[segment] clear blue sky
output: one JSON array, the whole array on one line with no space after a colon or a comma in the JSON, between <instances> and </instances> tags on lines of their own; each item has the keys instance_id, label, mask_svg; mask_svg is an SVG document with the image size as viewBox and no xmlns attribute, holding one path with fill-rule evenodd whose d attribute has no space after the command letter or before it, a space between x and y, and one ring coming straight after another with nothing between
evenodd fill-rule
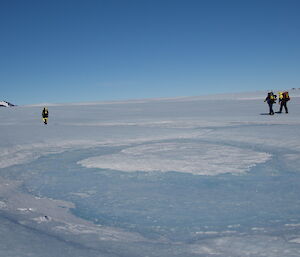
<instances>
[{"instance_id":1,"label":"clear blue sky","mask_svg":"<svg viewBox=\"0 0 300 257\"><path fill-rule=\"evenodd\" d=\"M294 0L218 0L135 0L0 0L0 99L19 104L95 101L141 98L187 96L193 96L214 93L237 92L278 88L300 87L300 0Z\"/></svg>"}]
</instances>

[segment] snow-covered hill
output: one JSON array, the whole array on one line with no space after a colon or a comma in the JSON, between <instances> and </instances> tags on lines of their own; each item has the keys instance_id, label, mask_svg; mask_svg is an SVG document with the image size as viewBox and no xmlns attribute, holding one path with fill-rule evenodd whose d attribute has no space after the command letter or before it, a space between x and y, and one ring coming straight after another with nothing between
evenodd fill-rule
<instances>
[{"instance_id":1,"label":"snow-covered hill","mask_svg":"<svg viewBox=\"0 0 300 257\"><path fill-rule=\"evenodd\" d=\"M0 107L11 107L16 105L10 103L6 101L0 101Z\"/></svg>"},{"instance_id":2,"label":"snow-covered hill","mask_svg":"<svg viewBox=\"0 0 300 257\"><path fill-rule=\"evenodd\" d=\"M269 91L273 91L276 94L281 91L281 92L288 91L291 97L300 97L300 88L296 88L292 89L283 89L273 90L275 89L270 90L249 92L230 93L220 94L215 94L196 96L175 97L165 98L157 98L137 99L133 99L118 101L113 101L91 102L64 103L41 103L37 104L27 105L28 107L61 106L71 106L94 105L107 105L118 104L116 105L123 104L140 104L151 103L160 102L158 103L165 102L184 102L206 100L259 100L264 99Z\"/></svg>"}]
</instances>

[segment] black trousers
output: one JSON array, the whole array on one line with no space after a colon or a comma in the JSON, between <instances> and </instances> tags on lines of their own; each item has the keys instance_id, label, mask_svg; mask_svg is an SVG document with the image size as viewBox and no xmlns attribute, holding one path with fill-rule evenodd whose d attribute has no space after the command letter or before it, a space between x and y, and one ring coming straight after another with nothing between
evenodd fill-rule
<instances>
[{"instance_id":1,"label":"black trousers","mask_svg":"<svg viewBox=\"0 0 300 257\"><path fill-rule=\"evenodd\" d=\"M273 102L268 102L269 108L269 113L270 115L274 114L273 107Z\"/></svg>"},{"instance_id":2,"label":"black trousers","mask_svg":"<svg viewBox=\"0 0 300 257\"><path fill-rule=\"evenodd\" d=\"M288 101L281 101L280 108L279 112L281 113L284 106L285 109L285 112L288 113L287 102Z\"/></svg>"}]
</instances>

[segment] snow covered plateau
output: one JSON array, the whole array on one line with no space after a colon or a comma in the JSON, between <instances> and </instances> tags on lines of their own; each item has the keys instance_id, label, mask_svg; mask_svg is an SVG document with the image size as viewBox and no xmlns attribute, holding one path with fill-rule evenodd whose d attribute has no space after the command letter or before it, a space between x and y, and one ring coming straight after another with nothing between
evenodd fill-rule
<instances>
[{"instance_id":1,"label":"snow covered plateau","mask_svg":"<svg viewBox=\"0 0 300 257\"><path fill-rule=\"evenodd\" d=\"M300 90L290 90L291 100L288 104L289 114L268 115L268 105L263 102L266 92L167 99L156 99L114 102L34 105L0 109L0 256L40 256L133 257L137 256L184 257L206 256L233 257L249 256L292 257L300 256ZM49 108L49 125L43 125L41 113L44 106ZM277 112L280 105L274 104L274 108Z\"/></svg>"}]
</instances>

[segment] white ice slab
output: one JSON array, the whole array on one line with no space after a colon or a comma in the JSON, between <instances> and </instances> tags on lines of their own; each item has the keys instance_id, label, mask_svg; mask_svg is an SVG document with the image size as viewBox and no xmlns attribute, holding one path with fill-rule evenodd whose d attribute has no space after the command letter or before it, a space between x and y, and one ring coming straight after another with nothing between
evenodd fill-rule
<instances>
[{"instance_id":1,"label":"white ice slab","mask_svg":"<svg viewBox=\"0 0 300 257\"><path fill-rule=\"evenodd\" d=\"M156 143L127 148L116 154L107 155L89 158L78 163L89 168L97 168L117 170L128 172L135 171L153 172L156 171L166 172L171 171L187 173L191 173L197 175L215 175L225 173L239 173L247 171L257 164L262 163L270 159L271 155L267 153L260 152L256 152L252 150L223 145L199 143L195 142L185 143L177 142L179 143Z\"/></svg>"}]
</instances>

